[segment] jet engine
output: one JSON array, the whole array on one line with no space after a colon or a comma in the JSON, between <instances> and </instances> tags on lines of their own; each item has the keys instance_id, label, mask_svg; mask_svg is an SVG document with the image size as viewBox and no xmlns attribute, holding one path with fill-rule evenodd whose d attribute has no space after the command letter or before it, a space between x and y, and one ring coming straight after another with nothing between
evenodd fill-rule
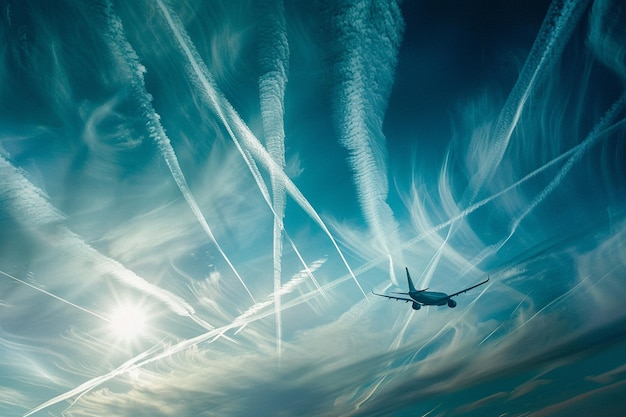
<instances>
[{"instance_id":1,"label":"jet engine","mask_svg":"<svg viewBox=\"0 0 626 417\"><path fill-rule=\"evenodd\" d=\"M457 306L457 302L451 299L449 299L448 302L448 306L451 308L453 308Z\"/></svg>"},{"instance_id":2,"label":"jet engine","mask_svg":"<svg viewBox=\"0 0 626 417\"><path fill-rule=\"evenodd\" d=\"M421 309L421 305L419 303L413 302L412 305L413 310L417 310Z\"/></svg>"}]
</instances>

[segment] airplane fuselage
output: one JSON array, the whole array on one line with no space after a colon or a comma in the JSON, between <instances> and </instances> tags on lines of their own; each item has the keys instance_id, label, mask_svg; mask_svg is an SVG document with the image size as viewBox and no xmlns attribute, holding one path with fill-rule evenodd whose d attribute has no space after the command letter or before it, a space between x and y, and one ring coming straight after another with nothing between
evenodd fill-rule
<instances>
[{"instance_id":1,"label":"airplane fuselage","mask_svg":"<svg viewBox=\"0 0 626 417\"><path fill-rule=\"evenodd\" d=\"M409 292L394 292L394 294L404 295L404 297L400 296L380 294L374 293L375 295L388 298L389 299L398 300L406 302L412 302L412 308L415 310L419 310L423 305L438 306L448 305L448 307L453 308L457 306L457 302L451 298L489 282L489 278L477 284L454 293L448 294L441 292L427 291L427 289L421 290L416 290L409 273L408 268L406 268L407 280ZM410 298L406 298L407 294Z\"/></svg>"},{"instance_id":2,"label":"airplane fuselage","mask_svg":"<svg viewBox=\"0 0 626 417\"><path fill-rule=\"evenodd\" d=\"M414 300L424 305L429 305L442 306L448 304L449 296L446 294L441 292L425 291L411 291L408 295Z\"/></svg>"}]
</instances>

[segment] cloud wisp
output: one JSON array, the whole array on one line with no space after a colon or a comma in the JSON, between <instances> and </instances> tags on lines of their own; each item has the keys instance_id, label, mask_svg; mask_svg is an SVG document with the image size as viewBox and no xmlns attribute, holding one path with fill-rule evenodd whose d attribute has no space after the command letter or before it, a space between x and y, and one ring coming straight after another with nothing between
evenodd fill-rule
<instances>
[{"instance_id":1,"label":"cloud wisp","mask_svg":"<svg viewBox=\"0 0 626 417\"><path fill-rule=\"evenodd\" d=\"M253 415L344 416L417 416L551 415L617 414L615 400L626 392L625 350L626 179L625 17L617 0L510 1L451 8L448 2L279 1L206 2L193 0L82 1L10 2L0 4L0 9L0 184L0 414L8 416L248 416ZM451 294L490 276L489 284L458 295L456 308L429 305L415 312L410 304L383 299L367 292L407 291L405 280L390 273L402 261L419 287ZM294 158L301 169L292 176Z\"/></svg>"},{"instance_id":2,"label":"cloud wisp","mask_svg":"<svg viewBox=\"0 0 626 417\"><path fill-rule=\"evenodd\" d=\"M183 53L190 64L188 71L193 84L197 87L222 122L232 140L246 162L258 184L260 175L252 157L256 158L269 172L273 172L284 185L286 191L305 212L315 221L328 237L361 293L366 297L364 290L354 274L333 236L323 220L307 199L280 167L250 130L231 105L219 91L206 66L197 52L176 15L161 0L157 0L158 6ZM243 148L238 140L243 142ZM266 189L266 185L260 190Z\"/></svg>"},{"instance_id":3,"label":"cloud wisp","mask_svg":"<svg viewBox=\"0 0 626 417\"><path fill-rule=\"evenodd\" d=\"M476 164L476 173L472 178L470 188L471 194L467 200L469 204L473 204L488 179L493 176L499 166L523 111L529 98L540 84L550 73L552 67L557 61L588 5L590 0L561 0L552 2L531 50L512 90L505 103L494 127L493 138L489 139L490 146L482 146L484 154L477 155Z\"/></svg>"},{"instance_id":4,"label":"cloud wisp","mask_svg":"<svg viewBox=\"0 0 626 417\"><path fill-rule=\"evenodd\" d=\"M151 138L155 141L177 185L193 213L207 235L215 245L217 249L242 285L254 303L254 298L248 287L218 242L189 187L169 138L160 122L160 118L152 106L150 96L146 90L143 75L146 69L140 63L139 58L125 37L122 22L114 13L112 4L107 2L103 12L107 18L107 26L115 53L123 63L128 75L132 90L142 111L142 115L146 120L147 128Z\"/></svg>"},{"instance_id":5,"label":"cloud wisp","mask_svg":"<svg viewBox=\"0 0 626 417\"><path fill-rule=\"evenodd\" d=\"M236 334L251 323L275 314L273 300L277 295L273 293L268 297L268 301L258 302L227 325L213 329L200 335L169 346L158 343L149 349L126 361L117 368L105 374L91 379L74 388L47 401L28 411L23 417L27 417L70 398L76 397L75 402L90 391L106 382L155 362L161 361L188 349L195 347L204 342L212 343L225 335L230 330L237 329ZM281 288L279 296L290 294L316 270L324 264L324 259L315 262L306 269L293 276L291 280ZM311 291L280 306L286 310L319 295L319 291Z\"/></svg>"},{"instance_id":6,"label":"cloud wisp","mask_svg":"<svg viewBox=\"0 0 626 417\"><path fill-rule=\"evenodd\" d=\"M78 256L93 264L93 271L102 277L111 276L119 282L142 293L162 302L172 311L178 315L190 317L194 316L195 312L192 306L180 297L151 283L126 268L117 261L102 254L86 243L76 234L63 225L64 218L60 212L50 204L44 192L35 186L25 178L21 171L12 165L5 157L0 155L0 175L3 179L0 185L0 199L5 207L9 209L13 217L29 230L39 239L51 242L66 251L68 256Z\"/></svg>"}]
</instances>

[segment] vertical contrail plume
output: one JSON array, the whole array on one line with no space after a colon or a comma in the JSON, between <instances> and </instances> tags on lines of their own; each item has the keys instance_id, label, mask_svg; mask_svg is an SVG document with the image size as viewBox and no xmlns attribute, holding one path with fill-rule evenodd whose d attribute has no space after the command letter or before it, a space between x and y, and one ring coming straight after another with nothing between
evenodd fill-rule
<instances>
[{"instance_id":1,"label":"vertical contrail plume","mask_svg":"<svg viewBox=\"0 0 626 417\"><path fill-rule=\"evenodd\" d=\"M189 317L194 315L194 309L181 298L149 282L126 268L118 262L105 256L87 244L77 235L63 225L64 217L48 200L44 192L35 186L25 178L21 172L0 154L0 202L10 211L13 218L36 235L47 241L52 242L61 249L71 251L72 255L89 262L94 270L101 275L113 277L121 283L166 304L176 314Z\"/></svg>"},{"instance_id":2,"label":"vertical contrail plume","mask_svg":"<svg viewBox=\"0 0 626 417\"><path fill-rule=\"evenodd\" d=\"M259 23L260 31L259 50L261 74L259 81L260 102L263 130L267 150L277 166L283 172L285 168L284 97L288 74L289 46L287 37L284 5L281 0L265 0L261 2L262 16ZM284 186L274 168L270 172L270 178L272 190L272 203L274 216L273 235L273 251L274 294L277 347L278 355L280 360L282 335L281 312L281 281L282 233L286 202L286 194Z\"/></svg>"},{"instance_id":3,"label":"vertical contrail plume","mask_svg":"<svg viewBox=\"0 0 626 417\"><path fill-rule=\"evenodd\" d=\"M256 166L252 158L258 160L269 173L274 172L277 180L281 181L286 191L303 210L313 219L329 238L335 249L349 272L351 277L363 295L366 299L368 298L353 272L329 229L310 203L280 167L246 125L229 102L218 90L206 66L188 36L182 24L174 12L165 5L162 0L156 0L157 4L180 47L183 54L189 62L188 73L191 81L199 90L218 117L240 153L253 173ZM255 177L258 185L259 180Z\"/></svg>"},{"instance_id":4,"label":"vertical contrail plume","mask_svg":"<svg viewBox=\"0 0 626 417\"><path fill-rule=\"evenodd\" d=\"M178 161L176 154L164 129L160 122L160 117L153 108L150 95L146 89L144 79L145 68L141 64L137 55L125 36L121 20L115 14L111 4L107 1L105 13L107 20L107 28L114 52L122 62L137 101L140 105L142 115L145 119L148 132L151 138L157 143L159 150L167 165L181 193L198 221L219 252L243 286L254 303L254 297L230 260L219 244L198 205L189 187Z\"/></svg>"},{"instance_id":5,"label":"vertical contrail plume","mask_svg":"<svg viewBox=\"0 0 626 417\"><path fill-rule=\"evenodd\" d=\"M404 25L399 6L395 0L377 2L342 2L334 14L338 32L336 42L341 49L337 54L334 74L339 81L335 112L339 127L340 142L348 151L361 209L368 226L383 253L390 255L391 251L399 242L398 225L387 202L388 186L386 159L386 141L382 130L384 117L392 85Z\"/></svg>"},{"instance_id":6,"label":"vertical contrail plume","mask_svg":"<svg viewBox=\"0 0 626 417\"><path fill-rule=\"evenodd\" d=\"M563 49L586 8L590 0L556 0L551 4L527 59L515 84L498 118L490 145L486 160L477 161L480 165L472 179L470 187L471 195L468 201L470 205L474 203L484 184L494 173L501 161L508 146L512 134L516 127L527 100L537 86L549 72L550 68L558 59Z\"/></svg>"}]
</instances>

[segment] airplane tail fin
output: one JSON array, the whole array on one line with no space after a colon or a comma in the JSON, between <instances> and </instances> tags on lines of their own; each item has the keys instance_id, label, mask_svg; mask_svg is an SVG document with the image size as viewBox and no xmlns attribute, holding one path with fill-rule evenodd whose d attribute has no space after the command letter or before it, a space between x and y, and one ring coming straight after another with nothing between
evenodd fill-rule
<instances>
[{"instance_id":1,"label":"airplane tail fin","mask_svg":"<svg viewBox=\"0 0 626 417\"><path fill-rule=\"evenodd\" d=\"M416 290L414 286L409 272L408 267L404 268L406 269L407 279L410 293L411 292L416 292Z\"/></svg>"}]
</instances>

